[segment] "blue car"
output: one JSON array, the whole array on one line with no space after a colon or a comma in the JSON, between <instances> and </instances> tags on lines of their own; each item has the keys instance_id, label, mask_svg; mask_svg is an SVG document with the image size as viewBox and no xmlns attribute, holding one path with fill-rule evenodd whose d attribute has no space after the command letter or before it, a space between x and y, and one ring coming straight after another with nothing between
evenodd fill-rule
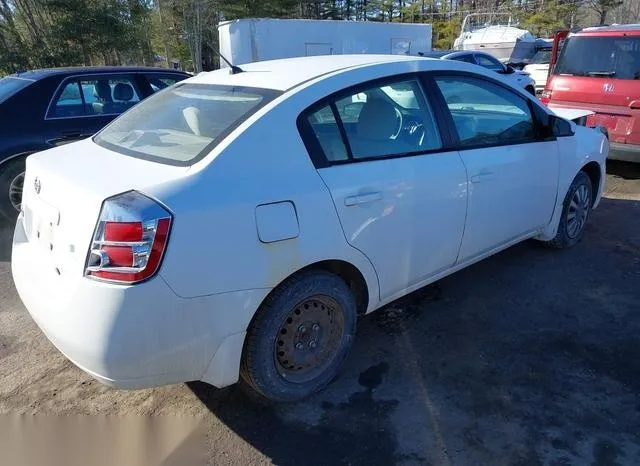
<instances>
[{"instance_id":1,"label":"blue car","mask_svg":"<svg viewBox=\"0 0 640 466\"><path fill-rule=\"evenodd\" d=\"M34 70L8 76L0 79L0 222L11 222L17 217L21 203L25 161L29 154L91 136L119 115L153 93L189 77L187 73L175 70L141 67L83 67Z\"/></svg>"}]
</instances>

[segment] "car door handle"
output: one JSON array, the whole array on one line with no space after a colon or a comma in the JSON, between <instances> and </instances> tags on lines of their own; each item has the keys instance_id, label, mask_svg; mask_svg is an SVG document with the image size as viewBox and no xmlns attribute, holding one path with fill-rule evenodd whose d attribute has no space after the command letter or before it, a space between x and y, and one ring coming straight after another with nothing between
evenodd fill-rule
<instances>
[{"instance_id":1,"label":"car door handle","mask_svg":"<svg viewBox=\"0 0 640 466\"><path fill-rule=\"evenodd\" d=\"M382 199L382 192L371 192L368 193L350 196L346 197L344 201L345 206L352 206L357 205L374 202L378 200Z\"/></svg>"},{"instance_id":2,"label":"car door handle","mask_svg":"<svg viewBox=\"0 0 640 466\"><path fill-rule=\"evenodd\" d=\"M471 182L474 183L478 183L490 180L494 177L494 173L492 172L482 172L480 173L475 175L471 177Z\"/></svg>"},{"instance_id":3,"label":"car door handle","mask_svg":"<svg viewBox=\"0 0 640 466\"><path fill-rule=\"evenodd\" d=\"M640 100L632 100L628 105L629 108L632 109L640 109Z\"/></svg>"}]
</instances>

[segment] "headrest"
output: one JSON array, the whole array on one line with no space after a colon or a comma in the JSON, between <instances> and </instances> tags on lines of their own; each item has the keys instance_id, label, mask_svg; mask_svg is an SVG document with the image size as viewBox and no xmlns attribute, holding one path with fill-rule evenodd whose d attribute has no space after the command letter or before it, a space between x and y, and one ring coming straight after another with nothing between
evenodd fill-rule
<instances>
[{"instance_id":1,"label":"headrest","mask_svg":"<svg viewBox=\"0 0 640 466\"><path fill-rule=\"evenodd\" d=\"M111 92L111 88L107 81L98 81L94 86L94 93L93 91L94 96L103 100L108 101L112 100Z\"/></svg>"},{"instance_id":2,"label":"headrest","mask_svg":"<svg viewBox=\"0 0 640 466\"><path fill-rule=\"evenodd\" d=\"M114 99L120 101L129 101L133 98L134 94L132 86L126 83L117 83L114 89Z\"/></svg>"},{"instance_id":3,"label":"headrest","mask_svg":"<svg viewBox=\"0 0 640 466\"><path fill-rule=\"evenodd\" d=\"M395 107L388 101L379 98L375 98L367 101L364 105L359 115L357 130L358 135L364 138L376 140L388 140L398 131L398 119Z\"/></svg>"}]
</instances>

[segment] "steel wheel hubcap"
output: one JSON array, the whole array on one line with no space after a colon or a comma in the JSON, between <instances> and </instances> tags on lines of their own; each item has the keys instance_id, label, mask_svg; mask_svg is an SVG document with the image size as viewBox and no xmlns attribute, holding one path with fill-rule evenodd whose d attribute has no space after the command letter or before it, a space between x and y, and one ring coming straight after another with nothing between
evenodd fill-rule
<instances>
[{"instance_id":1,"label":"steel wheel hubcap","mask_svg":"<svg viewBox=\"0 0 640 466\"><path fill-rule=\"evenodd\" d=\"M574 193L570 203L567 215L567 233L570 238L574 238L578 236L584 227L588 215L590 203L590 197L588 189L585 185L581 185Z\"/></svg>"},{"instance_id":2,"label":"steel wheel hubcap","mask_svg":"<svg viewBox=\"0 0 640 466\"><path fill-rule=\"evenodd\" d=\"M317 377L328 367L339 352L344 326L343 318L338 305L333 299L327 296L316 296L302 302L289 312L278 332L275 347L276 366L280 374L288 380L298 383L302 383Z\"/></svg>"},{"instance_id":3,"label":"steel wheel hubcap","mask_svg":"<svg viewBox=\"0 0 640 466\"><path fill-rule=\"evenodd\" d=\"M11 182L9 188L9 199L12 206L19 212L21 208L21 203L23 190L24 178L24 173L19 173Z\"/></svg>"}]
</instances>

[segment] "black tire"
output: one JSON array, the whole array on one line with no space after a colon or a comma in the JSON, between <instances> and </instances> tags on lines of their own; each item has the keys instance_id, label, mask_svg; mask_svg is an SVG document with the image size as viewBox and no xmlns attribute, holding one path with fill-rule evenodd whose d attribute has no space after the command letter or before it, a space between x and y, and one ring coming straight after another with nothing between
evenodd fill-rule
<instances>
[{"instance_id":1,"label":"black tire","mask_svg":"<svg viewBox=\"0 0 640 466\"><path fill-rule=\"evenodd\" d=\"M298 401L323 389L336 377L351 348L356 329L357 314L355 298L347 285L340 277L325 271L312 271L295 276L286 281L270 294L257 312L248 330L243 352L240 374L242 387L261 401L282 402ZM326 360L309 362L301 360L314 358ZM283 361L282 357L293 359ZM299 364L311 367L295 366Z\"/></svg>"},{"instance_id":2,"label":"black tire","mask_svg":"<svg viewBox=\"0 0 640 466\"><path fill-rule=\"evenodd\" d=\"M12 204L10 196L10 187L13 181L20 175L24 175L25 167L25 157L17 157L1 165L0 166L0 221L3 223L7 222L11 224L15 223L17 217L19 212Z\"/></svg>"},{"instance_id":3,"label":"black tire","mask_svg":"<svg viewBox=\"0 0 640 466\"><path fill-rule=\"evenodd\" d=\"M590 213L593 202L593 197L591 180L585 172L581 171L574 179L565 197L563 204L563 208L556 236L551 240L544 243L551 247L561 249L572 247L580 241L584 234L584 229ZM572 206L572 200L577 206L578 204L576 197L578 191L585 193L587 198L580 204L583 204L578 211ZM574 231L571 224L570 213L578 217L584 216L578 229Z\"/></svg>"}]
</instances>

